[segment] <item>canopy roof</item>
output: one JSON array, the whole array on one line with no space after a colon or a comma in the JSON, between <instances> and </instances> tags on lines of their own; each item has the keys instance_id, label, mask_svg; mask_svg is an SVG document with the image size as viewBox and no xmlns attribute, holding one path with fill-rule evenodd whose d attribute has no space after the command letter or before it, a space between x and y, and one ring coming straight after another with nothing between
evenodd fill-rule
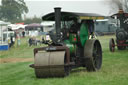
<instances>
[{"instance_id":1,"label":"canopy roof","mask_svg":"<svg viewBox=\"0 0 128 85\"><path fill-rule=\"evenodd\" d=\"M0 25L7 25L11 23L9 22L0 21Z\"/></svg>"},{"instance_id":2,"label":"canopy roof","mask_svg":"<svg viewBox=\"0 0 128 85\"><path fill-rule=\"evenodd\" d=\"M110 17L114 18L114 16L118 16L116 17L120 16L120 13L115 13L117 14L114 14ZM128 17L128 13L124 13L122 14L126 17Z\"/></svg>"},{"instance_id":3,"label":"canopy roof","mask_svg":"<svg viewBox=\"0 0 128 85\"><path fill-rule=\"evenodd\" d=\"M83 13L69 12L61 12L61 18L62 22L64 20L72 20L73 18L77 18L82 20L86 19L84 20L93 20L100 19L104 19L104 16L102 15L97 14L93 13ZM46 21L54 21L55 19L55 13L53 12L51 13L50 13L42 17L43 20Z\"/></svg>"}]
</instances>

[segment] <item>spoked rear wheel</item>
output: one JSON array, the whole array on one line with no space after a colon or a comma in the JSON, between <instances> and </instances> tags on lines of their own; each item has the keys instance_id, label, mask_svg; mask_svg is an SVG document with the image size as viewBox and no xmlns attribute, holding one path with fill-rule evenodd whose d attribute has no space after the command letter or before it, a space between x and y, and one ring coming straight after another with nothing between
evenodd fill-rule
<instances>
[{"instance_id":1,"label":"spoked rear wheel","mask_svg":"<svg viewBox=\"0 0 128 85\"><path fill-rule=\"evenodd\" d=\"M114 52L115 50L115 43L113 38L111 38L109 42L109 48L111 52Z\"/></svg>"},{"instance_id":2,"label":"spoked rear wheel","mask_svg":"<svg viewBox=\"0 0 128 85\"><path fill-rule=\"evenodd\" d=\"M87 41L84 48L84 54L85 62L87 70L88 71L96 71L100 69L102 64L102 49L99 41L97 40L87 40Z\"/></svg>"}]
</instances>

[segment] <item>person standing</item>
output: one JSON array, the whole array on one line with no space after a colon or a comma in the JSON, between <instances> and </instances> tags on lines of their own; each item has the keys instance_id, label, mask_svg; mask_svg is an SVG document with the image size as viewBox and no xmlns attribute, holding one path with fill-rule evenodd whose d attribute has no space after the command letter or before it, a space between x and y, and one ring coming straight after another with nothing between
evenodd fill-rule
<instances>
[{"instance_id":1,"label":"person standing","mask_svg":"<svg viewBox=\"0 0 128 85\"><path fill-rule=\"evenodd\" d=\"M25 31L23 31L22 33L23 39L25 36Z\"/></svg>"}]
</instances>

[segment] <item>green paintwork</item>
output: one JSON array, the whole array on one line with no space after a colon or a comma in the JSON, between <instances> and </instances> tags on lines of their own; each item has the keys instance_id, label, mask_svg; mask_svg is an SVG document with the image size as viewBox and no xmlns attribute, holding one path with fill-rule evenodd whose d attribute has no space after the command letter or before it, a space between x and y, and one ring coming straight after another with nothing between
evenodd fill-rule
<instances>
[{"instance_id":1,"label":"green paintwork","mask_svg":"<svg viewBox=\"0 0 128 85\"><path fill-rule=\"evenodd\" d=\"M74 43L73 44L77 43L77 38L76 34L70 34L69 37L70 43ZM75 39L75 40L74 41L74 39Z\"/></svg>"},{"instance_id":2,"label":"green paintwork","mask_svg":"<svg viewBox=\"0 0 128 85\"><path fill-rule=\"evenodd\" d=\"M128 44L128 42L125 43Z\"/></svg>"},{"instance_id":3,"label":"green paintwork","mask_svg":"<svg viewBox=\"0 0 128 85\"><path fill-rule=\"evenodd\" d=\"M77 36L78 35L70 33L69 35L69 39L68 40L64 40L64 42L69 49L70 49L70 53L72 54L75 53L76 49L76 43L78 42L77 39L78 41ZM83 48L85 44L88 39L88 29L86 24L82 24L80 28L80 41ZM75 40L74 41L74 39L75 39Z\"/></svg>"},{"instance_id":4,"label":"green paintwork","mask_svg":"<svg viewBox=\"0 0 128 85\"><path fill-rule=\"evenodd\" d=\"M64 42L69 49L70 50L70 54L74 54L76 50L76 45L71 43L70 40L65 40Z\"/></svg>"},{"instance_id":5,"label":"green paintwork","mask_svg":"<svg viewBox=\"0 0 128 85\"><path fill-rule=\"evenodd\" d=\"M84 47L85 44L88 39L89 35L88 30L88 28L86 24L82 24L80 28L80 41L82 46Z\"/></svg>"}]
</instances>

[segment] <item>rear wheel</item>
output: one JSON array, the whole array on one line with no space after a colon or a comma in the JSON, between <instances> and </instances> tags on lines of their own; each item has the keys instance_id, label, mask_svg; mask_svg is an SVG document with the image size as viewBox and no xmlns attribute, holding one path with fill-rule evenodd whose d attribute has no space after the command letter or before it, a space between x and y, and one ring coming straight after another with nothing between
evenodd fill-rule
<instances>
[{"instance_id":1,"label":"rear wheel","mask_svg":"<svg viewBox=\"0 0 128 85\"><path fill-rule=\"evenodd\" d=\"M113 38L111 38L109 42L109 50L112 52L116 51L115 50L115 43Z\"/></svg>"},{"instance_id":2,"label":"rear wheel","mask_svg":"<svg viewBox=\"0 0 128 85\"><path fill-rule=\"evenodd\" d=\"M84 47L84 57L87 70L88 71L96 71L100 69L102 64L102 49L99 41L97 40L87 40L87 41Z\"/></svg>"}]
</instances>

